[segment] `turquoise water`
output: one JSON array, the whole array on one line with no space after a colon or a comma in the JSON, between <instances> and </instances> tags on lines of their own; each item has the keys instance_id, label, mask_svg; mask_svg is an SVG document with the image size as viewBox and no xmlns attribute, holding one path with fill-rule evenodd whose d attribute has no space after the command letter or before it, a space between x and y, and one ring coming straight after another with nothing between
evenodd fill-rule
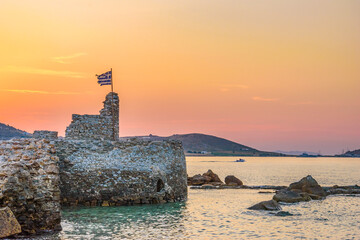
<instances>
[{"instance_id":1,"label":"turquoise water","mask_svg":"<svg viewBox=\"0 0 360 240\"><path fill-rule=\"evenodd\" d=\"M213 190L197 190L189 189L188 202L180 203L120 207L68 208L63 209L62 231L57 237L61 239L360 239L360 196L330 196L325 200L283 205L283 210L290 212L293 216L279 217L268 212L258 211L251 211L246 208L260 201L272 199L273 194L259 194L257 190L241 190L235 189ZM341 185L360 184L360 159L322 158L309 159L293 158L246 158L246 163L238 163L232 162L237 158L227 157L187 157L187 165L189 175L206 172L210 168L223 179L227 175L232 174L238 177L247 185L287 185L309 174L313 176L320 184L328 186L335 184Z\"/></svg>"}]
</instances>

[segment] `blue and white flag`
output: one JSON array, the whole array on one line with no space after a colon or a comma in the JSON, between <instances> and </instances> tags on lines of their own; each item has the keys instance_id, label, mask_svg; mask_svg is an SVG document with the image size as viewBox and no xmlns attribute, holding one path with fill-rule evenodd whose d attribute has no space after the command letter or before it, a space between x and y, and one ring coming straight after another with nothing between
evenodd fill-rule
<instances>
[{"instance_id":1,"label":"blue and white flag","mask_svg":"<svg viewBox=\"0 0 360 240\"><path fill-rule=\"evenodd\" d=\"M96 75L98 80L98 84L100 84L100 86L107 85L111 85L112 83L112 71L107 71L109 72L106 72L100 75Z\"/></svg>"}]
</instances>

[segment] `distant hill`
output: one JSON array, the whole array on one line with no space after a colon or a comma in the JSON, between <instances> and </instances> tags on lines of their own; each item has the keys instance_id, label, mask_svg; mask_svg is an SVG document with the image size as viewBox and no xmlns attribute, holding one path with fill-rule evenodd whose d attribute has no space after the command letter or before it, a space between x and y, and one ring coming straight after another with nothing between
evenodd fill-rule
<instances>
[{"instance_id":1,"label":"distant hill","mask_svg":"<svg viewBox=\"0 0 360 240\"><path fill-rule=\"evenodd\" d=\"M347 151L346 153L339 155L336 156L345 157L360 157L360 149L352 151Z\"/></svg>"},{"instance_id":2,"label":"distant hill","mask_svg":"<svg viewBox=\"0 0 360 240\"><path fill-rule=\"evenodd\" d=\"M190 134L177 134L167 137L161 137L152 135L146 136L127 137L124 139L131 138L139 138L151 140L164 140L169 139L178 140L182 142L186 155L202 155L225 156L284 156L284 154L278 153L260 151L256 149L222 138L214 136L196 133Z\"/></svg>"},{"instance_id":3,"label":"distant hill","mask_svg":"<svg viewBox=\"0 0 360 240\"><path fill-rule=\"evenodd\" d=\"M1 123L0 124L0 140L7 140L13 138L26 138L31 137L31 134L21 130L15 128L9 125L8 125Z\"/></svg>"},{"instance_id":4,"label":"distant hill","mask_svg":"<svg viewBox=\"0 0 360 240\"><path fill-rule=\"evenodd\" d=\"M319 153L307 151L284 151L278 150L274 152L281 153L287 155L292 155L297 156L301 155L305 153L309 155L320 155Z\"/></svg>"}]
</instances>

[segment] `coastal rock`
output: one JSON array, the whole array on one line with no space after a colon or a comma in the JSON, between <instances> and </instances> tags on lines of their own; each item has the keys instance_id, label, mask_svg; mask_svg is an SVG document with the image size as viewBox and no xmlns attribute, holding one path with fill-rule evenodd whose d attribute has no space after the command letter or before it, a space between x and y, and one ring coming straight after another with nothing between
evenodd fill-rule
<instances>
[{"instance_id":1,"label":"coastal rock","mask_svg":"<svg viewBox=\"0 0 360 240\"><path fill-rule=\"evenodd\" d=\"M254 205L248 209L253 210L261 210L274 211L281 210L281 206L279 205L277 201L271 200L267 201L263 201Z\"/></svg>"},{"instance_id":2,"label":"coastal rock","mask_svg":"<svg viewBox=\"0 0 360 240\"><path fill-rule=\"evenodd\" d=\"M325 191L327 195L340 194L348 195L351 194L360 194L360 187L356 185L352 186L341 186L335 185L332 187L325 188Z\"/></svg>"},{"instance_id":3,"label":"coastal rock","mask_svg":"<svg viewBox=\"0 0 360 240\"><path fill-rule=\"evenodd\" d=\"M306 197L303 197L300 193L292 191L285 189L284 189L282 190L277 191L273 198L273 200L277 201L278 202L292 203L304 201L308 201L310 199Z\"/></svg>"},{"instance_id":4,"label":"coastal rock","mask_svg":"<svg viewBox=\"0 0 360 240\"><path fill-rule=\"evenodd\" d=\"M196 186L206 184L211 184L215 186L220 186L224 184L220 179L217 174L216 174L211 170L209 169L207 172L201 175L199 174L194 175L193 177L187 177L188 185L192 185Z\"/></svg>"},{"instance_id":5,"label":"coastal rock","mask_svg":"<svg viewBox=\"0 0 360 240\"><path fill-rule=\"evenodd\" d=\"M230 175L225 178L225 183L228 185L234 185L234 184L239 186L243 185L243 182L239 179L233 175Z\"/></svg>"},{"instance_id":6,"label":"coastal rock","mask_svg":"<svg viewBox=\"0 0 360 240\"><path fill-rule=\"evenodd\" d=\"M289 189L290 190L299 190L303 192L305 192L314 196L314 198L319 199L326 196L326 194L324 190L323 189L311 175L307 175L309 176L303 178L298 182L297 182L290 184ZM315 197L315 195L319 196L320 197Z\"/></svg>"},{"instance_id":7,"label":"coastal rock","mask_svg":"<svg viewBox=\"0 0 360 240\"><path fill-rule=\"evenodd\" d=\"M222 183L222 182L218 176L218 175L213 172L213 171L209 169L206 173L203 174L204 177L206 177L210 178L210 181L208 182L218 182Z\"/></svg>"},{"instance_id":8,"label":"coastal rock","mask_svg":"<svg viewBox=\"0 0 360 240\"><path fill-rule=\"evenodd\" d=\"M202 185L208 182L209 179L199 174L197 174L190 178L189 183L189 185Z\"/></svg>"},{"instance_id":9,"label":"coastal rock","mask_svg":"<svg viewBox=\"0 0 360 240\"><path fill-rule=\"evenodd\" d=\"M21 227L10 208L6 207L4 208L0 208L0 238L8 237L13 235L18 234L21 232Z\"/></svg>"}]
</instances>

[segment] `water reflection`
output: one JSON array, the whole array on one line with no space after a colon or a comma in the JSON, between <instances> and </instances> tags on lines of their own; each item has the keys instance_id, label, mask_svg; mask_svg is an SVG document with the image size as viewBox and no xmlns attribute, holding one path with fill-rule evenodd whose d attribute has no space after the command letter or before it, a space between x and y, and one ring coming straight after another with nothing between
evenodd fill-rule
<instances>
[{"instance_id":1,"label":"water reflection","mask_svg":"<svg viewBox=\"0 0 360 240\"><path fill-rule=\"evenodd\" d=\"M184 234L184 222L185 220L184 211L186 207L185 203L168 203L170 204L150 205L144 205L125 207L88 207L64 208L62 214L63 221L62 222L63 230L60 236L63 239L149 239L158 239L167 238L176 239L183 238Z\"/></svg>"}]
</instances>

